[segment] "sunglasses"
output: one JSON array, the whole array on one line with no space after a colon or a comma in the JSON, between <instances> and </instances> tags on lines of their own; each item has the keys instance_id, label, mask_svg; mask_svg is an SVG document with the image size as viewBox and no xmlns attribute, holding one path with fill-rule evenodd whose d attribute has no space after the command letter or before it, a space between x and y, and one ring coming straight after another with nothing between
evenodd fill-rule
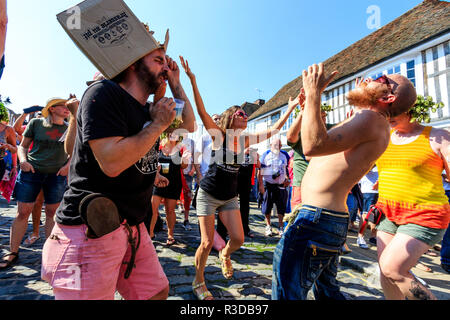
<instances>
[{"instance_id":1,"label":"sunglasses","mask_svg":"<svg viewBox=\"0 0 450 320\"><path fill-rule=\"evenodd\" d=\"M386 75L382 75L382 76L372 81L375 82L387 85L391 91L391 94L394 94L393 89L392 91L391 85L389 81L389 79Z\"/></svg>"},{"instance_id":2,"label":"sunglasses","mask_svg":"<svg viewBox=\"0 0 450 320\"><path fill-rule=\"evenodd\" d=\"M245 120L249 118L248 117L247 114L243 111L241 110L239 110L233 114L234 115L229 118L234 118L236 116L241 118Z\"/></svg>"}]
</instances>

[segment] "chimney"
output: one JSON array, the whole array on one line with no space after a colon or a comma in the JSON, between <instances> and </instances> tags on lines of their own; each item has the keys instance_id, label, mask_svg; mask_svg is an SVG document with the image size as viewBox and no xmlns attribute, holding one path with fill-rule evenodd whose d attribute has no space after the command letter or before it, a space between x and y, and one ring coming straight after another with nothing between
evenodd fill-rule
<instances>
[{"instance_id":1,"label":"chimney","mask_svg":"<svg viewBox=\"0 0 450 320\"><path fill-rule=\"evenodd\" d=\"M265 100L263 99L259 99L257 100L256 100L254 104L256 104L260 106L264 105L265 104Z\"/></svg>"}]
</instances>

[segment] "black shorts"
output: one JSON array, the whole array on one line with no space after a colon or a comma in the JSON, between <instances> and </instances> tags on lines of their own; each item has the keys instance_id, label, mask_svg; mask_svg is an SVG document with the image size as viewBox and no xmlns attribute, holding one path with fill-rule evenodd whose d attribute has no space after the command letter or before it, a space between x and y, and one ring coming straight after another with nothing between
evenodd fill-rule
<instances>
[{"instance_id":1,"label":"black shorts","mask_svg":"<svg viewBox=\"0 0 450 320\"><path fill-rule=\"evenodd\" d=\"M169 183L168 187L162 188L154 187L153 194L162 198L168 199L179 200L181 195L182 188L182 184L180 183L181 184L172 185Z\"/></svg>"},{"instance_id":2,"label":"black shorts","mask_svg":"<svg viewBox=\"0 0 450 320\"><path fill-rule=\"evenodd\" d=\"M265 190L264 197L262 205L262 213L265 215L270 215L273 208L273 204L276 204L278 214L285 215L288 198L288 193L287 189L276 184L264 183Z\"/></svg>"}]
</instances>

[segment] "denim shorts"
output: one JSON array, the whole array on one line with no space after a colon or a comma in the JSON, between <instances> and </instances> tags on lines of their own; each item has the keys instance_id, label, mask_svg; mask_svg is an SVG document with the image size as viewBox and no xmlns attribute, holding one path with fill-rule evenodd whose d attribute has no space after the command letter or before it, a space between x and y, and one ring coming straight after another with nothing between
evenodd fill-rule
<instances>
[{"instance_id":1,"label":"denim shorts","mask_svg":"<svg viewBox=\"0 0 450 320\"><path fill-rule=\"evenodd\" d=\"M306 300L308 292L312 287L317 300L326 299L341 300L345 299L340 290L336 280L338 261L342 246L346 240L349 218L349 213L337 212L306 205L302 205L295 210L294 214L298 214L294 222L286 231L279 242L274 252L272 286L272 300Z\"/></svg>"},{"instance_id":2,"label":"denim shorts","mask_svg":"<svg viewBox=\"0 0 450 320\"><path fill-rule=\"evenodd\" d=\"M199 187L196 203L196 210L197 216L206 216L213 215L217 212L229 211L236 210L240 210L240 208L237 196L231 199L227 200L219 200L214 197Z\"/></svg>"},{"instance_id":3,"label":"denim shorts","mask_svg":"<svg viewBox=\"0 0 450 320\"><path fill-rule=\"evenodd\" d=\"M26 172L20 171L17 177L15 189L16 198L18 202L27 203L31 203L35 202L38 195L43 188L45 203L48 204L56 204L62 201L63 196L67 186L67 177L63 176L58 176L56 174L49 174Z\"/></svg>"},{"instance_id":4,"label":"denim shorts","mask_svg":"<svg viewBox=\"0 0 450 320\"><path fill-rule=\"evenodd\" d=\"M431 246L433 246L441 241L447 229L437 229L426 227L411 223L403 225L398 225L388 219L384 216L379 224L376 229L383 232L394 235L397 233L400 233L408 235Z\"/></svg>"}]
</instances>

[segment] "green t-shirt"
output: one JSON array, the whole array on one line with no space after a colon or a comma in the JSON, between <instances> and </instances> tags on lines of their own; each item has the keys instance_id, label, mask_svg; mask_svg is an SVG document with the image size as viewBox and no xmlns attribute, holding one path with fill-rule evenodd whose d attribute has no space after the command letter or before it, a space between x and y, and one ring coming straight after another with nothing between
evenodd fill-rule
<instances>
[{"instance_id":1,"label":"green t-shirt","mask_svg":"<svg viewBox=\"0 0 450 320\"><path fill-rule=\"evenodd\" d=\"M294 150L293 171L293 176L294 176L292 185L296 187L301 187L301 182L308 166L309 162L305 159L305 155L303 153L301 141L301 136L299 133L299 140L295 143L290 143L288 140L287 144ZM331 129L333 125L329 124L326 124L327 130Z\"/></svg>"},{"instance_id":2,"label":"green t-shirt","mask_svg":"<svg viewBox=\"0 0 450 320\"><path fill-rule=\"evenodd\" d=\"M46 174L57 173L62 166L67 162L68 156L64 150L64 142L59 141L62 136L67 129L67 124L59 125L54 124L50 127L44 127L44 119L40 118L41 119L32 119L27 126L22 136L32 139L33 141L32 149L28 152L27 160L38 172Z\"/></svg>"}]
</instances>

